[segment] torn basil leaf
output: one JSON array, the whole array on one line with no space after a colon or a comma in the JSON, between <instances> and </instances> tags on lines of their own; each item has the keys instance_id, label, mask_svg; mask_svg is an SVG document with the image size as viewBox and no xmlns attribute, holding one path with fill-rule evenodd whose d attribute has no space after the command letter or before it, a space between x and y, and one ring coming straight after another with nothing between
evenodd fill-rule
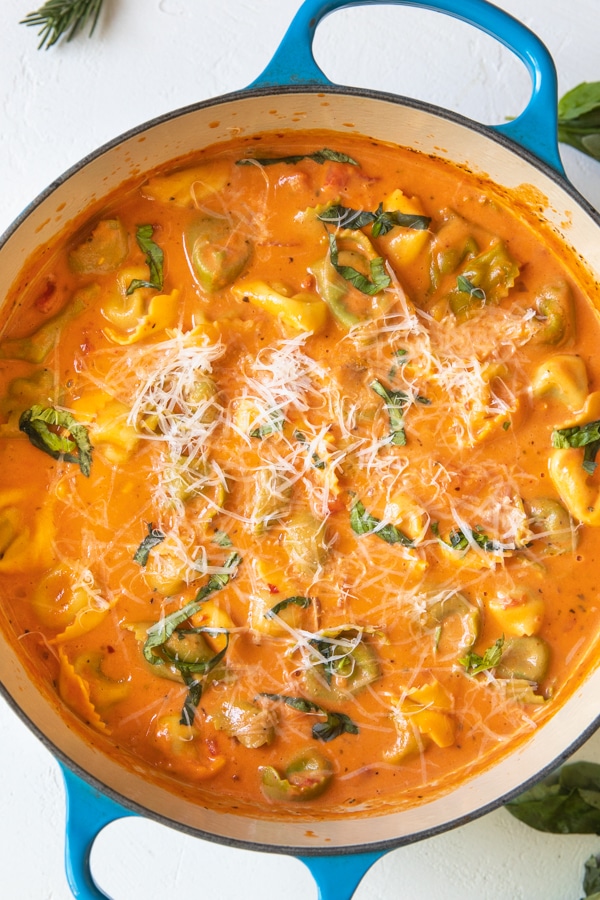
<instances>
[{"instance_id":1,"label":"torn basil leaf","mask_svg":"<svg viewBox=\"0 0 600 900\"><path fill-rule=\"evenodd\" d=\"M325 462L320 458L316 452L312 454L312 460L314 468L322 470L325 469ZM294 435L295 439L302 443L309 443L305 435L301 431L295 430Z\"/></svg>"},{"instance_id":2,"label":"torn basil leaf","mask_svg":"<svg viewBox=\"0 0 600 900\"><path fill-rule=\"evenodd\" d=\"M274 410L269 413L267 421L251 431L250 432L250 437L258 438L261 439L268 436L282 431L284 426L285 418L280 410Z\"/></svg>"},{"instance_id":3,"label":"torn basil leaf","mask_svg":"<svg viewBox=\"0 0 600 900\"><path fill-rule=\"evenodd\" d=\"M501 637L490 647L486 649L482 656L470 650L467 655L459 659L459 663L465 667L466 673L473 676L496 667L500 662L503 651L505 639Z\"/></svg>"},{"instance_id":4,"label":"torn basil leaf","mask_svg":"<svg viewBox=\"0 0 600 900\"><path fill-rule=\"evenodd\" d=\"M282 163L287 164L295 164L305 159L311 160L319 164L323 164L327 161L345 163L359 167L359 163L351 157L343 153L328 148L324 148L309 154L292 155L279 157L249 157L240 159L236 161L237 165L250 165L257 163L263 166L273 165Z\"/></svg>"},{"instance_id":5,"label":"torn basil leaf","mask_svg":"<svg viewBox=\"0 0 600 900\"><path fill-rule=\"evenodd\" d=\"M258 696L277 702L282 702L299 712L306 713L321 714L326 716L326 720L315 724L312 729L313 738L324 742L328 742L345 733L352 734L359 734L359 728L346 714L329 711L313 702L300 697L266 693L262 693Z\"/></svg>"},{"instance_id":6,"label":"torn basil leaf","mask_svg":"<svg viewBox=\"0 0 600 900\"><path fill-rule=\"evenodd\" d=\"M152 225L148 224L138 226L136 232L136 240L140 249L146 254L146 263L149 269L149 280L133 279L127 288L126 294L129 295L139 288L149 288L161 290L163 286L163 278L164 256L162 249L152 240L154 229Z\"/></svg>"},{"instance_id":7,"label":"torn basil leaf","mask_svg":"<svg viewBox=\"0 0 600 900\"><path fill-rule=\"evenodd\" d=\"M392 545L398 543L407 547L411 547L415 544L412 540L393 524L389 523L382 526L381 520L368 513L361 500L355 500L350 511L350 522L352 530L359 536L367 534L371 534L383 540L387 543Z\"/></svg>"},{"instance_id":8,"label":"torn basil leaf","mask_svg":"<svg viewBox=\"0 0 600 900\"><path fill-rule=\"evenodd\" d=\"M212 543L220 547L224 548L228 548L234 545L231 539L228 534L224 531L217 529L214 533L212 539Z\"/></svg>"},{"instance_id":9,"label":"torn basil leaf","mask_svg":"<svg viewBox=\"0 0 600 900\"><path fill-rule=\"evenodd\" d=\"M524 823L539 831L561 834L600 834L600 764L586 762L575 762L565 765L538 784L508 802L505 806L509 813Z\"/></svg>"},{"instance_id":10,"label":"torn basil leaf","mask_svg":"<svg viewBox=\"0 0 600 900\"><path fill-rule=\"evenodd\" d=\"M321 222L341 228L356 230L372 225L372 237L378 237L387 234L394 226L398 226L415 230L427 230L431 221L430 217L414 214L403 213L396 210L384 211L382 202L375 211L359 210L337 204L330 206L317 216Z\"/></svg>"},{"instance_id":11,"label":"torn basil leaf","mask_svg":"<svg viewBox=\"0 0 600 900\"><path fill-rule=\"evenodd\" d=\"M481 300L485 302L486 298L485 291L475 285L466 277L460 274L457 278L457 287L460 292L466 293L470 296L475 299Z\"/></svg>"},{"instance_id":12,"label":"torn basil leaf","mask_svg":"<svg viewBox=\"0 0 600 900\"><path fill-rule=\"evenodd\" d=\"M161 665L165 661L154 651L160 649L179 627L200 609L203 603L208 596L222 589L234 575L234 571L241 562L241 558L237 552L232 552L224 563L225 572L212 575L204 586L197 593L195 598L180 609L166 616L147 629L147 638L144 644L143 653L147 661L154 665Z\"/></svg>"},{"instance_id":13,"label":"torn basil leaf","mask_svg":"<svg viewBox=\"0 0 600 900\"><path fill-rule=\"evenodd\" d=\"M337 243L334 234L328 234L331 264L337 273L362 293L373 296L391 284L391 278L387 275L383 258L377 257L369 261L371 280L356 269L350 266L340 265L339 260Z\"/></svg>"},{"instance_id":14,"label":"torn basil leaf","mask_svg":"<svg viewBox=\"0 0 600 900\"><path fill-rule=\"evenodd\" d=\"M600 82L583 82L568 92L558 102L558 140L573 147L597 160L600 160Z\"/></svg>"},{"instance_id":15,"label":"torn basil leaf","mask_svg":"<svg viewBox=\"0 0 600 900\"><path fill-rule=\"evenodd\" d=\"M596 420L586 424L553 430L551 437L552 446L559 449L572 448L584 448L584 453L582 466L588 474L593 474L597 465L595 459L600 447L600 420Z\"/></svg>"},{"instance_id":16,"label":"torn basil leaf","mask_svg":"<svg viewBox=\"0 0 600 900\"><path fill-rule=\"evenodd\" d=\"M158 529L155 529L151 523L147 523L148 533L137 548L133 557L133 561L137 563L141 566L146 566L149 556L151 550L165 539L165 534Z\"/></svg>"},{"instance_id":17,"label":"torn basil leaf","mask_svg":"<svg viewBox=\"0 0 600 900\"><path fill-rule=\"evenodd\" d=\"M304 596L292 596L277 603L265 613L265 618L272 618L278 615L282 611L292 605L295 605L305 609L310 605L312 601L310 597Z\"/></svg>"},{"instance_id":18,"label":"torn basil leaf","mask_svg":"<svg viewBox=\"0 0 600 900\"><path fill-rule=\"evenodd\" d=\"M54 458L78 465L81 471L86 477L90 476L93 449L89 437L88 429L77 421L70 413L51 407L45 407L34 405L22 413L19 420L19 430L25 433L32 445Z\"/></svg>"},{"instance_id":19,"label":"torn basil leaf","mask_svg":"<svg viewBox=\"0 0 600 900\"><path fill-rule=\"evenodd\" d=\"M389 419L391 443L397 446L402 446L406 445L406 435L403 423L403 411L409 400L409 396L406 392L399 390L390 390L385 388L378 380L374 380L370 385L371 389L385 401Z\"/></svg>"}]
</instances>

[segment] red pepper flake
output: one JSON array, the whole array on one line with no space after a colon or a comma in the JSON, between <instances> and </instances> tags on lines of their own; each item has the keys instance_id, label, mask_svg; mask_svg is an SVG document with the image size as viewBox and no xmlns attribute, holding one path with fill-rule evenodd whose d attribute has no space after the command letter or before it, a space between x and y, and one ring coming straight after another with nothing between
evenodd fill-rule
<instances>
[{"instance_id":1,"label":"red pepper flake","mask_svg":"<svg viewBox=\"0 0 600 900\"><path fill-rule=\"evenodd\" d=\"M270 594L276 594L280 593L280 589L275 585L267 582L267 586Z\"/></svg>"}]
</instances>

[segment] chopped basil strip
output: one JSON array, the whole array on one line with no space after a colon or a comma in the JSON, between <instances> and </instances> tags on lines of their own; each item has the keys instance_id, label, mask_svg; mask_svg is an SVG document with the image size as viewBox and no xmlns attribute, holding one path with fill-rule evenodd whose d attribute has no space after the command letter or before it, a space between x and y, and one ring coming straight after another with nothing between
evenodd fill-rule
<instances>
[{"instance_id":1,"label":"chopped basil strip","mask_svg":"<svg viewBox=\"0 0 600 900\"><path fill-rule=\"evenodd\" d=\"M276 694L262 693L258 696L278 702L282 702L300 712L321 714L326 716L326 721L315 724L312 729L312 735L314 739L328 742L345 733L352 734L358 734L359 730L355 723L346 714L329 711L311 701L302 698Z\"/></svg>"},{"instance_id":2,"label":"chopped basil strip","mask_svg":"<svg viewBox=\"0 0 600 900\"><path fill-rule=\"evenodd\" d=\"M496 667L500 662L502 655L505 637L501 637L490 647L486 649L483 656L471 651L464 657L458 660L464 667L469 675L475 675L479 673Z\"/></svg>"},{"instance_id":3,"label":"chopped basil strip","mask_svg":"<svg viewBox=\"0 0 600 900\"><path fill-rule=\"evenodd\" d=\"M467 293L473 298L485 301L486 297L485 291L473 284L469 279L462 275L457 276L457 287L460 292Z\"/></svg>"},{"instance_id":4,"label":"chopped basil strip","mask_svg":"<svg viewBox=\"0 0 600 900\"><path fill-rule=\"evenodd\" d=\"M412 547L415 543L398 528L390 523L382 525L381 520L368 513L360 500L355 500L350 511L350 522L352 530L358 535L371 534L378 537L387 543L392 545L398 543L407 547Z\"/></svg>"},{"instance_id":5,"label":"chopped basil strip","mask_svg":"<svg viewBox=\"0 0 600 900\"><path fill-rule=\"evenodd\" d=\"M391 443L397 446L402 446L406 445L406 435L403 423L403 410L409 400L409 396L406 392L399 390L387 390L378 380L374 380L370 385L371 389L381 397L385 402L389 418Z\"/></svg>"},{"instance_id":6,"label":"chopped basil strip","mask_svg":"<svg viewBox=\"0 0 600 900\"><path fill-rule=\"evenodd\" d=\"M600 447L600 419L582 425L553 430L551 438L553 447L562 449L569 448L584 448L584 456L582 465L586 472L593 474L597 465L595 459Z\"/></svg>"},{"instance_id":7,"label":"chopped basil strip","mask_svg":"<svg viewBox=\"0 0 600 900\"><path fill-rule=\"evenodd\" d=\"M212 543L220 547L225 548L231 547L233 543L231 539L227 533L221 530L216 530L212 538Z\"/></svg>"},{"instance_id":8,"label":"chopped basil strip","mask_svg":"<svg viewBox=\"0 0 600 900\"><path fill-rule=\"evenodd\" d=\"M225 572L211 576L206 585L199 590L195 598L180 609L166 616L147 629L147 639L144 645L143 652L147 661L154 665L160 665L164 660L154 653L154 648L162 648L178 627L199 610L207 597L213 593L222 589L229 582L241 560L238 552L232 552L224 564Z\"/></svg>"},{"instance_id":9,"label":"chopped basil strip","mask_svg":"<svg viewBox=\"0 0 600 900\"><path fill-rule=\"evenodd\" d=\"M339 275L349 282L362 293L371 296L379 292L390 285L391 279L385 271L385 265L382 257L377 257L369 261L371 280L351 266L340 265L338 261L338 252L337 243L334 234L329 233L330 260L333 267Z\"/></svg>"},{"instance_id":10,"label":"chopped basil strip","mask_svg":"<svg viewBox=\"0 0 600 900\"><path fill-rule=\"evenodd\" d=\"M263 438L283 430L285 418L279 409L269 412L269 416L267 421L251 431L249 436L256 438Z\"/></svg>"},{"instance_id":11,"label":"chopped basil strip","mask_svg":"<svg viewBox=\"0 0 600 900\"><path fill-rule=\"evenodd\" d=\"M87 428L78 422L70 413L50 407L34 405L22 413L19 420L19 428L28 438L32 445L54 458L78 465L85 477L90 475L93 449L91 445Z\"/></svg>"},{"instance_id":12,"label":"chopped basil strip","mask_svg":"<svg viewBox=\"0 0 600 900\"><path fill-rule=\"evenodd\" d=\"M312 454L312 459L314 468L319 469L325 469L325 462L320 458L316 452ZM308 443L307 439L303 433L297 430L294 432L294 436L300 443Z\"/></svg>"},{"instance_id":13,"label":"chopped basil strip","mask_svg":"<svg viewBox=\"0 0 600 900\"><path fill-rule=\"evenodd\" d=\"M478 547L488 552L500 552L503 548L500 543L491 539L478 528L473 529L475 530L470 530L468 536L463 530L458 529L451 532L448 539L448 544L452 549L461 550L467 549L470 545L472 541L476 543Z\"/></svg>"},{"instance_id":14,"label":"chopped basil strip","mask_svg":"<svg viewBox=\"0 0 600 900\"><path fill-rule=\"evenodd\" d=\"M295 605L304 608L308 608L312 601L310 597L304 596L292 596L285 599L276 604L264 614L266 618L272 618L278 615L282 611L291 605Z\"/></svg>"},{"instance_id":15,"label":"chopped basil strip","mask_svg":"<svg viewBox=\"0 0 600 900\"><path fill-rule=\"evenodd\" d=\"M357 161L343 153L326 148L309 154L293 155L281 157L250 157L237 160L236 165L245 165L257 163L263 166L273 165L282 163L287 164L295 164L305 159L311 160L319 164L323 164L327 161L345 163L356 166L360 166Z\"/></svg>"},{"instance_id":16,"label":"chopped basil strip","mask_svg":"<svg viewBox=\"0 0 600 900\"><path fill-rule=\"evenodd\" d=\"M162 250L152 239L154 229L152 225L147 224L138 226L136 232L136 239L139 247L146 255L146 263L149 269L149 280L144 280L136 279L132 280L127 289L126 293L129 295L139 288L152 288L157 290L161 290L163 286L163 274L164 256Z\"/></svg>"},{"instance_id":17,"label":"chopped basil strip","mask_svg":"<svg viewBox=\"0 0 600 900\"><path fill-rule=\"evenodd\" d=\"M170 654L165 651L165 658L179 671L188 690L184 704L181 711L180 724L189 725L193 723L195 712L201 699L204 686L203 679L196 676L198 675L205 676L221 662L227 652L229 644L229 633L207 628L199 628L181 632L182 634L197 633L203 632L214 635L224 633L226 638L225 646L210 659L194 662L185 662Z\"/></svg>"},{"instance_id":18,"label":"chopped basil strip","mask_svg":"<svg viewBox=\"0 0 600 900\"><path fill-rule=\"evenodd\" d=\"M158 529L155 529L151 523L147 523L148 533L138 547L133 557L133 561L137 563L141 566L146 566L149 556L151 550L165 539L165 534Z\"/></svg>"},{"instance_id":19,"label":"chopped basil strip","mask_svg":"<svg viewBox=\"0 0 600 900\"><path fill-rule=\"evenodd\" d=\"M325 223L341 228L354 230L361 229L371 224L373 237L385 235L395 226L403 227L415 230L427 230L431 221L430 217L414 214L403 213L396 210L384 211L381 202L376 211L358 210L340 205L332 205L319 214L318 218Z\"/></svg>"}]
</instances>

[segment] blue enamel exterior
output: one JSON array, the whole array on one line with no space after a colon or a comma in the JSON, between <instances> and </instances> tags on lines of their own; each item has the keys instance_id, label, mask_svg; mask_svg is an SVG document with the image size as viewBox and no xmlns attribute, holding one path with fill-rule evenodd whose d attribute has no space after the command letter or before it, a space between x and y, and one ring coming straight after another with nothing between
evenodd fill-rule
<instances>
[{"instance_id":1,"label":"blue enamel exterior","mask_svg":"<svg viewBox=\"0 0 600 900\"><path fill-rule=\"evenodd\" d=\"M504 135L565 176L558 149L557 128L557 82L555 66L550 53L540 39L524 25L506 12L483 0L305 0L295 17L267 68L249 87L278 87L288 85L332 85L315 62L312 51L312 43L317 26L324 17L337 10L350 7L387 4L418 7L447 14L474 26L501 42L524 63L531 77L532 89L530 100L524 111L514 120L498 126L489 126L490 130Z\"/></svg>"},{"instance_id":2,"label":"blue enamel exterior","mask_svg":"<svg viewBox=\"0 0 600 900\"><path fill-rule=\"evenodd\" d=\"M105 826L117 820L134 814L94 788L60 763L65 785L67 813L66 818L65 867L68 882L74 897L78 900L111 900L95 885L90 868L90 854L95 839Z\"/></svg>"},{"instance_id":3,"label":"blue enamel exterior","mask_svg":"<svg viewBox=\"0 0 600 900\"><path fill-rule=\"evenodd\" d=\"M557 134L557 83L555 66L547 49L537 36L512 16L483 0L305 0L292 22L270 63L248 89L297 85L332 85L317 65L312 54L312 43L317 26L323 18L338 9L384 3L425 8L450 15L476 27L500 41L520 58L529 71L532 83L532 94L528 105L519 117L503 125L489 126L490 130L504 135L564 176L564 170L559 156ZM62 764L67 798L65 862L68 882L76 900L110 900L95 884L90 869L90 853L95 839L105 826L118 819L136 814L94 789ZM319 900L350 900L366 872L386 851L334 855L299 857L311 872L318 886Z\"/></svg>"}]
</instances>

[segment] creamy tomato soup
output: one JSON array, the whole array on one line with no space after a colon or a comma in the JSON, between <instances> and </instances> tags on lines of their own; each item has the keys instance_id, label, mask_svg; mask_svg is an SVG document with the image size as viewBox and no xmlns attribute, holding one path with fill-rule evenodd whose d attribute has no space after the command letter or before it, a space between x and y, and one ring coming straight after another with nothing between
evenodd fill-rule
<instances>
[{"instance_id":1,"label":"creamy tomato soup","mask_svg":"<svg viewBox=\"0 0 600 900\"><path fill-rule=\"evenodd\" d=\"M594 297L581 269L543 226L485 180L439 160L345 134L271 134L221 145L125 186L29 265L13 292L0 342L0 584L4 627L45 693L64 705L64 714L100 748L207 805L244 811L269 808L272 815L336 816L349 808L366 813L418 803L486 768L539 727L565 701L596 659L600 525L596 455L600 442L599 332Z\"/></svg>"}]
</instances>

